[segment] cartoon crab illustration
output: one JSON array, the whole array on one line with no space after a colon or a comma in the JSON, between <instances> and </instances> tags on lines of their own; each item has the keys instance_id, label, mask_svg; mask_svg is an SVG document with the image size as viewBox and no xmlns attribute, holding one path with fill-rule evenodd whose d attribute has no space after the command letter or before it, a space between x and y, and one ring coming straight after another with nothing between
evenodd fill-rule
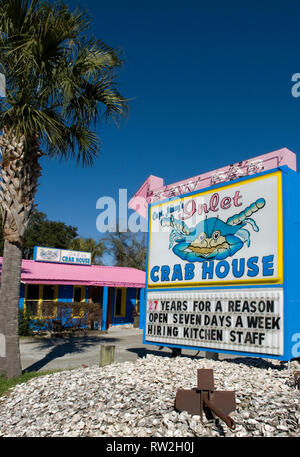
<instances>
[{"instance_id":1,"label":"cartoon crab illustration","mask_svg":"<svg viewBox=\"0 0 300 457\"><path fill-rule=\"evenodd\" d=\"M246 224L250 224L254 231L258 233L259 229L254 220L250 218L252 214L262 209L266 203L264 199L260 198L253 203L243 211L228 218L225 222L216 217L207 218L198 223L194 228L190 228L182 221L174 218L174 216L161 218L161 225L173 227L169 239L170 242L169 247L179 257L190 262L201 262L209 260L221 260L233 255L243 247L245 243L250 247L250 234L248 230L244 228Z\"/></svg>"}]
</instances>

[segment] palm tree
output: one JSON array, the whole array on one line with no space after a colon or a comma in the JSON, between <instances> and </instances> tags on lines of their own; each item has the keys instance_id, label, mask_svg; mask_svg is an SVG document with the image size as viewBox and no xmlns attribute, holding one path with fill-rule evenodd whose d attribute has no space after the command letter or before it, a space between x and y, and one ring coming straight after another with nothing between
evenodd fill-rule
<instances>
[{"instance_id":1,"label":"palm tree","mask_svg":"<svg viewBox=\"0 0 300 457\"><path fill-rule=\"evenodd\" d=\"M0 203L3 219L4 248L0 297L0 332L6 339L6 357L0 357L0 371L10 377L21 374L21 367L17 331L22 245L24 235L34 208L34 200L41 171L40 158L44 155L67 160L74 159L83 166L92 164L99 150L100 142L95 130L101 118L117 120L127 112L127 102L119 93L116 86L116 71L122 63L119 52L109 47L104 43L90 36L90 20L85 11L73 10L58 0L51 2L44 0L0 0L0 72L6 76L7 88L6 98L0 102L0 146L2 155Z\"/></svg>"},{"instance_id":2,"label":"palm tree","mask_svg":"<svg viewBox=\"0 0 300 457\"><path fill-rule=\"evenodd\" d=\"M91 238L78 237L80 238L75 238L71 240L69 245L69 249L78 251L82 251L91 252L91 256L92 264L96 264L98 265L102 264L100 259L102 255L104 250L103 246L101 242L97 242L95 239Z\"/></svg>"}]
</instances>

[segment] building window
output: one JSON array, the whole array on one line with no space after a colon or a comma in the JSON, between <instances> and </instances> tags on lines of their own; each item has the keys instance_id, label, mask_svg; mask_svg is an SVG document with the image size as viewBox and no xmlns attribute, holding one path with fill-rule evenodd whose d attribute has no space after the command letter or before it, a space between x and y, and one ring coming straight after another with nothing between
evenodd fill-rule
<instances>
[{"instance_id":1,"label":"building window","mask_svg":"<svg viewBox=\"0 0 300 457\"><path fill-rule=\"evenodd\" d=\"M28 284L27 287L27 297L25 297L29 300L39 300L39 285L33 284Z\"/></svg>"},{"instance_id":2,"label":"building window","mask_svg":"<svg viewBox=\"0 0 300 457\"><path fill-rule=\"evenodd\" d=\"M39 295L39 285L33 284L30 284L26 285L25 297L26 307L26 312L29 316L33 317L37 317L38 315Z\"/></svg>"},{"instance_id":3,"label":"building window","mask_svg":"<svg viewBox=\"0 0 300 457\"><path fill-rule=\"evenodd\" d=\"M43 301L47 300L51 300L54 301L55 299L55 286L51 285L44 285L43 288L42 297Z\"/></svg>"},{"instance_id":4,"label":"building window","mask_svg":"<svg viewBox=\"0 0 300 457\"><path fill-rule=\"evenodd\" d=\"M73 302L79 303L80 302L84 302L85 300L85 286L74 286L73 289Z\"/></svg>"},{"instance_id":5,"label":"building window","mask_svg":"<svg viewBox=\"0 0 300 457\"><path fill-rule=\"evenodd\" d=\"M101 286L90 286L89 289L89 302L92 303L99 303L101 306L103 302L103 289L105 289Z\"/></svg>"},{"instance_id":6,"label":"building window","mask_svg":"<svg viewBox=\"0 0 300 457\"><path fill-rule=\"evenodd\" d=\"M125 317L126 313L126 288L116 288L115 291L115 300L114 313L115 317Z\"/></svg>"},{"instance_id":7,"label":"building window","mask_svg":"<svg viewBox=\"0 0 300 457\"><path fill-rule=\"evenodd\" d=\"M26 313L31 317L37 317L38 313L38 301L26 301Z\"/></svg>"},{"instance_id":8,"label":"building window","mask_svg":"<svg viewBox=\"0 0 300 457\"><path fill-rule=\"evenodd\" d=\"M51 285L47 285L27 284L25 290L25 305L26 313L33 318L44 318L46 317L51 318L55 316L56 312L56 307L53 306L53 302L57 301L58 286Z\"/></svg>"},{"instance_id":9,"label":"building window","mask_svg":"<svg viewBox=\"0 0 300 457\"><path fill-rule=\"evenodd\" d=\"M42 286L41 295L42 299L41 308L41 316L45 318L45 317L52 318L56 316L56 307L53 302L57 302L57 286L51 285L44 285Z\"/></svg>"},{"instance_id":10,"label":"building window","mask_svg":"<svg viewBox=\"0 0 300 457\"><path fill-rule=\"evenodd\" d=\"M73 303L84 303L85 301L85 286L73 286ZM75 318L83 318L85 313L83 308L79 308L81 309L79 310L72 311L72 317Z\"/></svg>"}]
</instances>

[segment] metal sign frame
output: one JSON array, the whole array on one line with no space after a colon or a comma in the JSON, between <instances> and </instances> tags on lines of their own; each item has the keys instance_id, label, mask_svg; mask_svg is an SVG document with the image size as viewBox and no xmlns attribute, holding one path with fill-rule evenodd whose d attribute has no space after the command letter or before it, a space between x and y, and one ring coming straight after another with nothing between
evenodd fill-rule
<instances>
[{"instance_id":1,"label":"metal sign frame","mask_svg":"<svg viewBox=\"0 0 300 457\"><path fill-rule=\"evenodd\" d=\"M296 200L300 193L300 180L298 174L285 165L255 175L249 179L262 179L274 173L281 175L282 180L280 200L282 218L279 225L281 232L280 236L281 244L282 269L277 281L260 283L256 282L244 284L224 284L194 285L187 287L174 287L174 283L169 287L150 287L148 283L149 271L149 257L150 227L148 233L148 244L146 274L145 307L143 318L143 343L149 345L162 345L176 348L200 350L210 352L228 353L237 355L272 358L286 361L300 356L300 296L298 292L298 285L299 281L297 260L300 255L300 202ZM241 292L246 289L250 290L267 289L283 290L283 320L282 318L283 345L281 353L273 354L266 352L258 353L253 350L229 350L198 345L171 344L163 339L154 342L147 340L146 329L146 319L148 302L147 298L149 293L166 291L175 292L202 291L219 293L231 289ZM227 184L221 183L202 190L206 192L222 188ZM230 186L241 183L250 177L246 177L231 181ZM156 203L148 205L148 222L150 226L150 210ZM186 199L200 191L182 196ZM178 197L166 200L170 203Z\"/></svg>"}]
</instances>

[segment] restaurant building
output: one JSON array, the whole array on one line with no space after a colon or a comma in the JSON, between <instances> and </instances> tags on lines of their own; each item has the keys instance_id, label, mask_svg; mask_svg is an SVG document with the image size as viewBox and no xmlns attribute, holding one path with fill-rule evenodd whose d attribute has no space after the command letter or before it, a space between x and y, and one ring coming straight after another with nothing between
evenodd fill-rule
<instances>
[{"instance_id":1,"label":"restaurant building","mask_svg":"<svg viewBox=\"0 0 300 457\"><path fill-rule=\"evenodd\" d=\"M134 323L134 317L137 313L142 321L142 316L139 312L143 302L145 282L145 272L134 268L107 266L69 264L49 262L40 262L33 260L22 260L20 299L19 305L33 320L47 317L47 302L80 303L98 303L101 310L101 322L97 323L102 330L106 330L111 326L129 324ZM2 257L0 257L0 269L2 272ZM139 322L140 329L143 323Z\"/></svg>"}]
</instances>

